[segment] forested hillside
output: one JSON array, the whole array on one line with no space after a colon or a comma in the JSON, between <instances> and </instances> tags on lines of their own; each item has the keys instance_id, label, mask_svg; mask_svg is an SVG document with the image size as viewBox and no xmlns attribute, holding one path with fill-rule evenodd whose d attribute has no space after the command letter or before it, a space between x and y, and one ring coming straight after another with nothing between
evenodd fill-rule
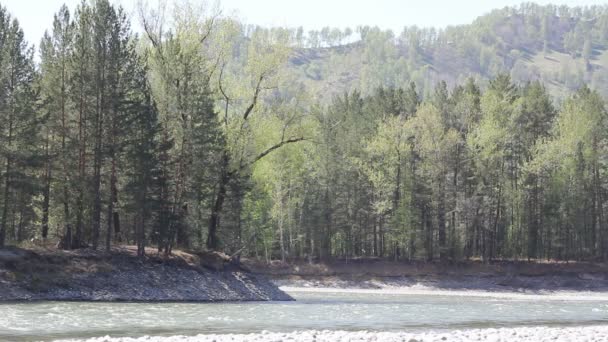
<instances>
[{"instance_id":1,"label":"forested hillside","mask_svg":"<svg viewBox=\"0 0 608 342\"><path fill-rule=\"evenodd\" d=\"M139 6L136 19L144 31L136 34L124 10L106 0L83 1L74 11L61 7L36 51L25 41L18 20L0 7L0 244L55 243L62 249L84 248L108 249L117 244L137 244L140 257L150 245L167 254L174 248L222 250L230 254L270 259L352 257L373 256L412 260L458 260L467 258L604 259L608 256L607 188L608 184L608 119L603 96L608 96L608 8L575 8L531 5L494 11L470 25L439 30L408 28L398 35L367 27L343 31L331 29L305 33L301 29L253 27L195 4L182 2L174 8Z\"/></svg>"},{"instance_id":2,"label":"forested hillside","mask_svg":"<svg viewBox=\"0 0 608 342\"><path fill-rule=\"evenodd\" d=\"M584 84L600 91L603 96L608 95L608 53L608 12L605 6L590 7L544 6L528 3L516 8L499 9L480 17L471 24L442 29L407 27L401 32L384 31L374 27L364 27L342 30L327 28L305 34L295 31L294 35L308 48L299 50L291 62L302 82L329 101L334 94L347 90L359 89L368 95L380 86L406 87L410 81L415 81L422 95L430 95L437 82L446 81L450 87L465 82L468 77L473 77L485 87L488 81L500 73L508 73L516 83L530 80L542 80L551 94L561 99Z\"/></svg>"}]
</instances>

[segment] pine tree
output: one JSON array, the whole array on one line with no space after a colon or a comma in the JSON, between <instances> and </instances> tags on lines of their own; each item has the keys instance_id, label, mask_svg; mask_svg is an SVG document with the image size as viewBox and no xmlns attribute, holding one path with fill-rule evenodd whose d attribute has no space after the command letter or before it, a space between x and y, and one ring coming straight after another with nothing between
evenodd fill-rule
<instances>
[{"instance_id":1,"label":"pine tree","mask_svg":"<svg viewBox=\"0 0 608 342\"><path fill-rule=\"evenodd\" d=\"M162 184L160 180L161 174L160 156L172 146L161 146L161 129L158 118L158 111L152 97L152 93L147 78L147 67L144 60L140 58L130 59L126 69L130 71L131 75L128 80L126 97L123 106L128 118L126 124L128 131L124 133L127 138L124 142L125 157L125 174L128 178L124 189L127 205L124 207L134 215L134 239L137 244L137 256L144 256L146 243L153 235L153 229L158 227L160 217L159 213L163 206L157 195Z\"/></svg>"},{"instance_id":2,"label":"pine tree","mask_svg":"<svg viewBox=\"0 0 608 342\"><path fill-rule=\"evenodd\" d=\"M18 237L20 229L27 222L28 218L24 216L24 206L30 205L32 196L35 179L32 168L37 157L35 148L38 141L39 121L36 105L37 101L37 95L34 85L36 78L33 57L33 51L25 42L23 32L17 20L10 17L4 8L0 8L0 120L3 124L0 128L0 155L4 167L1 173L3 180L0 219L0 246L4 246L8 233L12 233L12 237ZM19 215L19 225L15 226L16 215ZM10 224L12 231L8 230Z\"/></svg>"},{"instance_id":3,"label":"pine tree","mask_svg":"<svg viewBox=\"0 0 608 342\"><path fill-rule=\"evenodd\" d=\"M94 107L93 56L93 37L91 20L92 10L84 0L77 8L75 16L74 48L70 60L71 76L69 80L69 86L72 90L69 95L76 112L75 119L77 123L78 173L75 178L77 187L75 231L73 235L68 223L66 232L64 248L78 248L87 244L89 230L85 231L85 226L89 227L89 221L85 219L90 209L91 178L89 171L89 160L91 145L92 116Z\"/></svg>"},{"instance_id":4,"label":"pine tree","mask_svg":"<svg viewBox=\"0 0 608 342\"><path fill-rule=\"evenodd\" d=\"M71 203L73 203L72 195L74 190L71 185L76 176L72 170L76 169L75 141L71 139L75 134L73 112L73 106L69 99L71 71L70 64L73 46L74 25L71 20L69 11L66 6L62 6L59 12L55 15L51 34L46 33L42 40L40 47L41 61L41 95L43 99L44 109L49 118L46 124L47 131L46 148L46 170L44 190L43 226L42 235L43 239L47 239L48 227L49 198L53 182L53 189L57 188L57 201L62 203L63 210L64 236L70 236L72 220L70 212ZM55 173L55 180L50 176Z\"/></svg>"}]
</instances>

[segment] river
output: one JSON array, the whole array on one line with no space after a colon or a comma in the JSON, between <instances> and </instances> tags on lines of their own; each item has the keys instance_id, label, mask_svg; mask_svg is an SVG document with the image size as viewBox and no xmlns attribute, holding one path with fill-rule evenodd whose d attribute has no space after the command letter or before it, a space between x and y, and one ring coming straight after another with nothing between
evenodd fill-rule
<instances>
[{"instance_id":1,"label":"river","mask_svg":"<svg viewBox=\"0 0 608 342\"><path fill-rule=\"evenodd\" d=\"M112 303L66 302L12 303L0 304L0 341L19 341L68 339L82 339L109 335L113 337L156 335L160 336L259 332L264 330L274 332L286 332L306 330L387 331L417 331L532 326L552 326L563 327L599 325L608 325L608 300L545 300L541 298L501 298L466 296L348 293L319 293L293 292L296 302L201 303Z\"/></svg>"}]
</instances>

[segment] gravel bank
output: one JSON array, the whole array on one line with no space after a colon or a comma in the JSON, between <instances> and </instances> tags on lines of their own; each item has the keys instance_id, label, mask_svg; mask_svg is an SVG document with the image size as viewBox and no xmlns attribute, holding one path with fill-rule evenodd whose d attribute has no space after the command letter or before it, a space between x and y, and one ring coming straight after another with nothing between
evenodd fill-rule
<instances>
[{"instance_id":1,"label":"gravel bank","mask_svg":"<svg viewBox=\"0 0 608 342\"><path fill-rule=\"evenodd\" d=\"M591 274L569 273L536 275L532 276L528 275L480 274L440 274L393 276L367 276L354 278L348 275L326 276L301 276L269 275L275 284L282 287L301 288L322 288L345 289L380 290L386 289L390 290L398 288L427 290L432 289L458 292L477 291L520 293L548 293L556 291L600 293L608 294L608 272Z\"/></svg>"},{"instance_id":2,"label":"gravel bank","mask_svg":"<svg viewBox=\"0 0 608 342\"><path fill-rule=\"evenodd\" d=\"M62 340L62 342L73 342L78 341L97 342L193 342L230 341L234 342L247 341L312 341L318 342L327 341L354 341L361 342L365 341L408 342L479 341L542 342L546 341L559 342L584 341L591 342L608 341L608 325L600 326L574 327L529 327L486 329L474 329L433 332L376 332L360 331L356 332L346 331L299 331L288 333L279 333L265 332L249 334L231 334L159 337L149 336L138 338L117 338L103 337L84 340Z\"/></svg>"},{"instance_id":3,"label":"gravel bank","mask_svg":"<svg viewBox=\"0 0 608 342\"><path fill-rule=\"evenodd\" d=\"M516 292L481 290L448 290L437 288L416 285L408 287L398 287L370 289L364 288L310 287L303 287L281 286L280 289L288 293L294 294L299 292L312 293L348 293L359 294L382 295L407 295L430 296L472 297L479 297L493 299L534 300L577 301L608 301L608 292L570 291L533 291L525 289Z\"/></svg>"},{"instance_id":4,"label":"gravel bank","mask_svg":"<svg viewBox=\"0 0 608 342\"><path fill-rule=\"evenodd\" d=\"M292 300L292 298L263 276L253 274L237 266L228 266L224 269L218 270L205 267L194 254L180 253L168 258L152 255L142 259L134 256L130 250L119 250L108 253L83 250L71 252L36 252L14 249L0 252L0 301L66 300L71 301L137 301L146 302L169 301L190 301L195 302Z\"/></svg>"},{"instance_id":5,"label":"gravel bank","mask_svg":"<svg viewBox=\"0 0 608 342\"><path fill-rule=\"evenodd\" d=\"M477 261L467 261L451 263L435 263L394 261L377 259L337 260L312 264L302 261L296 261L289 263L273 262L268 264L253 260L249 261L249 268L256 273L268 275L278 286L298 287L379 289L423 287L442 290L508 292L543 292L560 291L608 292L608 263L576 262L555 262L495 261L491 263L484 263Z\"/></svg>"}]
</instances>

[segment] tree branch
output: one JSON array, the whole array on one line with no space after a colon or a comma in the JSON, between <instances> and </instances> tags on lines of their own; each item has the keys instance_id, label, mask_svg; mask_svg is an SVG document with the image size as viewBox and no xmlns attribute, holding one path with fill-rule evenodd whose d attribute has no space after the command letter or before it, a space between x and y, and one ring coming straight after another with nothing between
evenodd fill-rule
<instances>
[{"instance_id":1,"label":"tree branch","mask_svg":"<svg viewBox=\"0 0 608 342\"><path fill-rule=\"evenodd\" d=\"M263 152L258 155L254 160L242 166L241 165L241 169L254 164L275 150L278 149L287 144L303 141L308 139L303 137L300 137L296 138L292 138L287 140L283 140L267 149Z\"/></svg>"},{"instance_id":2,"label":"tree branch","mask_svg":"<svg viewBox=\"0 0 608 342\"><path fill-rule=\"evenodd\" d=\"M243 116L243 119L246 120L252 111L256 104L261 90L262 89L261 85L265 77L265 73L261 73L260 75L254 91L254 95L251 103L246 109Z\"/></svg>"},{"instance_id":3,"label":"tree branch","mask_svg":"<svg viewBox=\"0 0 608 342\"><path fill-rule=\"evenodd\" d=\"M224 63L221 68L220 71L219 79L218 80L218 84L220 92L224 98L225 100L224 124L227 128L228 124L228 108L230 100L229 96L226 93L223 88L222 81L224 70L226 63Z\"/></svg>"},{"instance_id":4,"label":"tree branch","mask_svg":"<svg viewBox=\"0 0 608 342\"><path fill-rule=\"evenodd\" d=\"M222 12L221 10L218 10L209 20L206 26L207 26L207 32L203 34L203 35L200 40L200 44L204 44L211 34L213 30L216 20L221 16Z\"/></svg>"},{"instance_id":5,"label":"tree branch","mask_svg":"<svg viewBox=\"0 0 608 342\"><path fill-rule=\"evenodd\" d=\"M163 42L162 42L164 18L165 9L163 6L161 1L159 1L158 13L150 12L146 14L146 8L142 2L139 3L140 20L141 20L144 31L144 33L150 41L162 63L164 66L166 62L163 50ZM153 32L158 29L157 33ZM150 18L147 17L148 14Z\"/></svg>"}]
</instances>

